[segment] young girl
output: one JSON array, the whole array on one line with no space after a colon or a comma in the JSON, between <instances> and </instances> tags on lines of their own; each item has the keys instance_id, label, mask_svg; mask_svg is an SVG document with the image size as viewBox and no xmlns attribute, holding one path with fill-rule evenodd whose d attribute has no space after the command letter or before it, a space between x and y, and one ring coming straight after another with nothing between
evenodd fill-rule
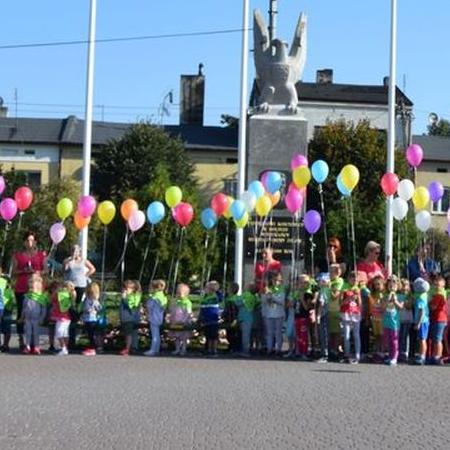
<instances>
[{"instance_id":1,"label":"young girl","mask_svg":"<svg viewBox=\"0 0 450 450\"><path fill-rule=\"evenodd\" d=\"M9 352L9 343L11 335L11 326L13 319L13 313L15 306L15 297L14 292L11 288L8 282L5 278L1 277L1 266L0 269L0 330L3 334L3 346L1 347L1 351L6 353Z\"/></svg>"},{"instance_id":2,"label":"young girl","mask_svg":"<svg viewBox=\"0 0 450 450\"><path fill-rule=\"evenodd\" d=\"M204 297L201 302L198 320L204 330L206 341L205 348L207 357L218 357L217 351L220 315L220 295L219 290L220 286L217 281L211 281L206 284Z\"/></svg>"},{"instance_id":3,"label":"young girl","mask_svg":"<svg viewBox=\"0 0 450 450\"><path fill-rule=\"evenodd\" d=\"M150 296L146 303L147 315L152 340L150 349L143 354L146 356L157 356L160 351L160 343L161 339L160 332L160 328L163 323L165 310L167 306L167 298L164 292L166 287L166 284L164 280L154 280L150 286Z\"/></svg>"},{"instance_id":4,"label":"young girl","mask_svg":"<svg viewBox=\"0 0 450 450\"><path fill-rule=\"evenodd\" d=\"M121 327L125 337L125 346L120 353L123 357L129 355L132 342L132 337L134 329L138 325L140 317L140 309L142 297L141 285L138 281L132 280L126 280L123 285L122 296L119 313L120 317Z\"/></svg>"},{"instance_id":5,"label":"young girl","mask_svg":"<svg viewBox=\"0 0 450 450\"><path fill-rule=\"evenodd\" d=\"M193 316L192 315L192 303L189 298L190 290L189 285L181 283L177 285L176 297L177 297L175 302L170 309L169 321L170 325L174 330L170 333L175 339L175 351L171 354L175 355L185 356L187 349L187 341L190 336L190 332L185 329L187 327L191 324Z\"/></svg>"},{"instance_id":6,"label":"young girl","mask_svg":"<svg viewBox=\"0 0 450 450\"><path fill-rule=\"evenodd\" d=\"M340 298L343 287L344 281L341 277L341 269L339 264L332 264L330 267L330 296L328 308L329 342L330 354L333 358L337 359L339 351L341 333L340 324Z\"/></svg>"},{"instance_id":7,"label":"young girl","mask_svg":"<svg viewBox=\"0 0 450 450\"><path fill-rule=\"evenodd\" d=\"M330 302L331 291L330 286L330 278L328 273L320 273L317 279L319 286L317 315L317 319L319 331L320 357L317 362L323 363L328 362L328 344L329 340L328 323L328 306Z\"/></svg>"},{"instance_id":8,"label":"young girl","mask_svg":"<svg viewBox=\"0 0 450 450\"><path fill-rule=\"evenodd\" d=\"M382 362L384 356L382 346L382 327L383 307L384 285L384 280L382 276L378 275L371 280L372 288L370 296L369 294L368 309L368 315L370 320L374 344L373 353L373 359L377 362Z\"/></svg>"},{"instance_id":9,"label":"young girl","mask_svg":"<svg viewBox=\"0 0 450 450\"><path fill-rule=\"evenodd\" d=\"M222 316L226 330L227 340L229 344L228 349L230 353L236 353L240 351L241 345L241 339L238 320L238 309L236 302L239 297L238 293L240 288L238 284L233 282L229 284L228 292L229 294L225 299L225 304Z\"/></svg>"},{"instance_id":10,"label":"young girl","mask_svg":"<svg viewBox=\"0 0 450 450\"><path fill-rule=\"evenodd\" d=\"M414 325L417 332L418 350L418 354L415 360L416 364L421 365L425 364L427 348L427 341L429 329L429 316L428 297L430 286L427 281L419 277L413 282L414 296Z\"/></svg>"},{"instance_id":11,"label":"young girl","mask_svg":"<svg viewBox=\"0 0 450 450\"><path fill-rule=\"evenodd\" d=\"M448 309L445 287L445 282L444 278L440 276L436 276L434 280L434 293L429 304L430 312L430 332L432 343L432 357L430 362L433 364L442 364L443 342L444 331L447 325Z\"/></svg>"},{"instance_id":12,"label":"young girl","mask_svg":"<svg viewBox=\"0 0 450 450\"><path fill-rule=\"evenodd\" d=\"M100 287L97 283L93 282L86 287L85 296L81 306L83 323L89 339L89 347L82 352L86 356L95 356L97 344L96 339L97 325L99 313L102 309L102 306L100 302Z\"/></svg>"},{"instance_id":13,"label":"young girl","mask_svg":"<svg viewBox=\"0 0 450 450\"><path fill-rule=\"evenodd\" d=\"M241 355L244 357L250 357L251 337L253 318L253 312L258 303L256 284L250 284L243 292L236 302L238 309L238 319L241 331L242 351Z\"/></svg>"},{"instance_id":14,"label":"young girl","mask_svg":"<svg viewBox=\"0 0 450 450\"><path fill-rule=\"evenodd\" d=\"M23 353L28 354L32 353L38 355L41 353L39 340L40 336L40 326L45 317L47 308L48 300L47 294L43 292L43 281L40 275L34 274L30 276L28 283L29 290L24 297L22 313L19 319L19 323L24 323L25 333L25 345Z\"/></svg>"},{"instance_id":15,"label":"young girl","mask_svg":"<svg viewBox=\"0 0 450 450\"><path fill-rule=\"evenodd\" d=\"M411 292L409 280L403 277L400 281L400 288L397 294L397 300L402 306L399 312L400 324L399 347L400 345L400 359L404 362L408 361L410 349L410 334L411 326L413 321L412 304Z\"/></svg>"},{"instance_id":16,"label":"young girl","mask_svg":"<svg viewBox=\"0 0 450 450\"><path fill-rule=\"evenodd\" d=\"M296 335L296 355L302 359L307 360L309 341L309 324L310 312L313 308L312 302L313 300L313 296L310 285L310 280L308 275L304 274L298 278L298 287L294 292L292 299L294 307L295 333Z\"/></svg>"}]
</instances>

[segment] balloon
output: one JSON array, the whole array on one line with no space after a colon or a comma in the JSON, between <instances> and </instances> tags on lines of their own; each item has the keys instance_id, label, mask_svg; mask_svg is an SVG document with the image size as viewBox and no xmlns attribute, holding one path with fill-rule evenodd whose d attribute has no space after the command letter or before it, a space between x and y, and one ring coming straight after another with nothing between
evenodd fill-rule
<instances>
[{"instance_id":1,"label":"balloon","mask_svg":"<svg viewBox=\"0 0 450 450\"><path fill-rule=\"evenodd\" d=\"M88 195L81 197L78 202L77 209L79 213L81 216L86 218L92 216L92 215L95 211L96 207L96 201L92 196Z\"/></svg>"},{"instance_id":2,"label":"balloon","mask_svg":"<svg viewBox=\"0 0 450 450\"><path fill-rule=\"evenodd\" d=\"M100 203L97 209L97 215L100 221L103 225L108 225L114 218L116 214L116 207L111 201L107 200Z\"/></svg>"},{"instance_id":3,"label":"balloon","mask_svg":"<svg viewBox=\"0 0 450 450\"><path fill-rule=\"evenodd\" d=\"M227 210L230 205L229 204L229 200L228 196L222 193L218 193L213 196L213 197L211 201L211 207L217 215L218 216L220 216L224 214Z\"/></svg>"},{"instance_id":4,"label":"balloon","mask_svg":"<svg viewBox=\"0 0 450 450\"><path fill-rule=\"evenodd\" d=\"M301 154L295 154L291 159L291 170L293 171L297 168L303 166L308 166L308 160L306 156Z\"/></svg>"},{"instance_id":5,"label":"balloon","mask_svg":"<svg viewBox=\"0 0 450 450\"><path fill-rule=\"evenodd\" d=\"M133 232L135 232L142 228L145 223L146 219L146 217L143 211L139 210L134 210L131 214L128 220L128 225L129 229Z\"/></svg>"},{"instance_id":6,"label":"balloon","mask_svg":"<svg viewBox=\"0 0 450 450\"><path fill-rule=\"evenodd\" d=\"M248 191L251 192L255 195L256 199L258 199L264 195L265 191L263 184L259 181L258 180L254 180L249 184Z\"/></svg>"},{"instance_id":7,"label":"balloon","mask_svg":"<svg viewBox=\"0 0 450 450\"><path fill-rule=\"evenodd\" d=\"M241 196L241 200L244 202L246 209L247 212L250 213L254 210L256 203L257 199L254 193L250 191L244 191Z\"/></svg>"},{"instance_id":8,"label":"balloon","mask_svg":"<svg viewBox=\"0 0 450 450\"><path fill-rule=\"evenodd\" d=\"M406 158L410 166L416 168L421 164L423 157L423 150L420 145L416 144L412 144L407 148L406 153Z\"/></svg>"},{"instance_id":9,"label":"balloon","mask_svg":"<svg viewBox=\"0 0 450 450\"><path fill-rule=\"evenodd\" d=\"M17 206L16 201L11 198L4 198L0 203L0 216L6 221L10 221L14 218L17 213Z\"/></svg>"},{"instance_id":10,"label":"balloon","mask_svg":"<svg viewBox=\"0 0 450 450\"><path fill-rule=\"evenodd\" d=\"M431 215L429 211L423 210L417 213L415 217L415 222L417 227L420 231L425 232L430 228L431 224Z\"/></svg>"},{"instance_id":11,"label":"balloon","mask_svg":"<svg viewBox=\"0 0 450 450\"><path fill-rule=\"evenodd\" d=\"M302 166L295 169L294 168L293 175L293 179L294 183L297 187L298 188L306 187L310 181L311 179L311 174L310 169L306 166Z\"/></svg>"},{"instance_id":12,"label":"balloon","mask_svg":"<svg viewBox=\"0 0 450 450\"><path fill-rule=\"evenodd\" d=\"M256 203L255 209L257 214L262 217L263 217L267 216L270 211L272 207L272 203L270 199L267 195L264 195L258 199Z\"/></svg>"},{"instance_id":13,"label":"balloon","mask_svg":"<svg viewBox=\"0 0 450 450\"><path fill-rule=\"evenodd\" d=\"M175 206L181 202L182 198L182 193L181 189L177 186L171 186L166 190L165 195L165 201L167 205L171 208L175 207Z\"/></svg>"},{"instance_id":14,"label":"balloon","mask_svg":"<svg viewBox=\"0 0 450 450\"><path fill-rule=\"evenodd\" d=\"M33 200L33 194L32 190L28 187L27 186L23 186L18 188L15 192L14 196L15 202L16 200L17 207L20 211L24 211L28 209L30 206Z\"/></svg>"},{"instance_id":15,"label":"balloon","mask_svg":"<svg viewBox=\"0 0 450 450\"><path fill-rule=\"evenodd\" d=\"M121 214L124 220L128 221L131 215L134 211L138 210L138 205L136 201L132 199L126 199L126 200L122 202L120 209Z\"/></svg>"},{"instance_id":16,"label":"balloon","mask_svg":"<svg viewBox=\"0 0 450 450\"><path fill-rule=\"evenodd\" d=\"M325 181L328 176L329 172L329 167L327 163L323 160L318 160L313 163L311 168L312 176L317 183L321 184Z\"/></svg>"},{"instance_id":17,"label":"balloon","mask_svg":"<svg viewBox=\"0 0 450 450\"><path fill-rule=\"evenodd\" d=\"M405 200L400 197L396 197L393 201L392 206L393 215L395 219L399 221L403 220L406 216L408 212L408 204Z\"/></svg>"},{"instance_id":18,"label":"balloon","mask_svg":"<svg viewBox=\"0 0 450 450\"><path fill-rule=\"evenodd\" d=\"M351 164L347 164L349 165L344 166L341 172L342 178L342 183L347 189L351 191L355 188L359 181L360 175L359 171L357 167Z\"/></svg>"},{"instance_id":19,"label":"balloon","mask_svg":"<svg viewBox=\"0 0 450 450\"><path fill-rule=\"evenodd\" d=\"M351 196L351 190L350 190L343 184L342 180L341 175L339 175L336 181L337 187L340 192L344 197L348 197Z\"/></svg>"},{"instance_id":20,"label":"balloon","mask_svg":"<svg viewBox=\"0 0 450 450\"><path fill-rule=\"evenodd\" d=\"M382 176L380 184L383 191L386 196L390 196L395 194L397 191L399 183L399 180L397 175L393 173L387 172L389 173L386 173Z\"/></svg>"},{"instance_id":21,"label":"balloon","mask_svg":"<svg viewBox=\"0 0 450 450\"><path fill-rule=\"evenodd\" d=\"M235 200L233 197L229 196L227 196L228 200L228 205L227 210L223 213L223 217L228 220L232 218L231 207L233 203Z\"/></svg>"},{"instance_id":22,"label":"balloon","mask_svg":"<svg viewBox=\"0 0 450 450\"><path fill-rule=\"evenodd\" d=\"M416 209L421 210L426 208L429 202L430 198L430 197L429 193L426 187L421 186L416 188L412 198L413 203Z\"/></svg>"},{"instance_id":23,"label":"balloon","mask_svg":"<svg viewBox=\"0 0 450 450\"><path fill-rule=\"evenodd\" d=\"M301 208L303 203L303 196L299 190L295 189L290 189L292 190L289 190L285 197L285 204L288 210L293 214L297 213Z\"/></svg>"},{"instance_id":24,"label":"balloon","mask_svg":"<svg viewBox=\"0 0 450 450\"><path fill-rule=\"evenodd\" d=\"M310 234L314 234L320 229L321 223L321 218L320 213L314 210L311 210L307 211L304 217L304 222L305 228Z\"/></svg>"},{"instance_id":25,"label":"balloon","mask_svg":"<svg viewBox=\"0 0 450 450\"><path fill-rule=\"evenodd\" d=\"M185 227L190 224L194 217L194 212L192 207L189 203L181 202L173 209L173 218L180 226Z\"/></svg>"},{"instance_id":26,"label":"balloon","mask_svg":"<svg viewBox=\"0 0 450 450\"><path fill-rule=\"evenodd\" d=\"M69 217L73 210L73 203L71 199L67 198L63 198L57 203L56 210L57 214L60 219L64 220L68 217Z\"/></svg>"},{"instance_id":27,"label":"balloon","mask_svg":"<svg viewBox=\"0 0 450 450\"><path fill-rule=\"evenodd\" d=\"M201 222L205 229L208 230L212 229L216 224L218 219L216 214L211 208L207 208L202 211L201 216Z\"/></svg>"},{"instance_id":28,"label":"balloon","mask_svg":"<svg viewBox=\"0 0 450 450\"><path fill-rule=\"evenodd\" d=\"M281 198L281 194L280 191L277 191L273 194L267 193L267 194L271 201L272 207L276 206L279 202Z\"/></svg>"},{"instance_id":29,"label":"balloon","mask_svg":"<svg viewBox=\"0 0 450 450\"><path fill-rule=\"evenodd\" d=\"M246 213L246 208L244 202L241 200L235 200L232 204L230 208L230 211L234 220L239 221Z\"/></svg>"},{"instance_id":30,"label":"balloon","mask_svg":"<svg viewBox=\"0 0 450 450\"><path fill-rule=\"evenodd\" d=\"M91 218L89 217L85 217L81 216L78 210L77 210L74 215L74 221L75 227L79 230L81 230L87 226L90 222Z\"/></svg>"},{"instance_id":31,"label":"balloon","mask_svg":"<svg viewBox=\"0 0 450 450\"><path fill-rule=\"evenodd\" d=\"M444 188L441 182L434 181L429 184L428 189L431 201L433 202L437 202L443 197L444 193Z\"/></svg>"},{"instance_id":32,"label":"balloon","mask_svg":"<svg viewBox=\"0 0 450 450\"><path fill-rule=\"evenodd\" d=\"M234 222L237 228L243 228L247 225L249 220L249 216L247 212L245 212L245 213L241 219L239 220L234 220Z\"/></svg>"},{"instance_id":33,"label":"balloon","mask_svg":"<svg viewBox=\"0 0 450 450\"><path fill-rule=\"evenodd\" d=\"M408 179L405 179L401 180L398 186L397 192L399 197L406 201L409 201L413 196L415 189L414 183L410 180Z\"/></svg>"},{"instance_id":34,"label":"balloon","mask_svg":"<svg viewBox=\"0 0 450 450\"><path fill-rule=\"evenodd\" d=\"M50 237L54 245L58 245L64 238L66 234L66 230L65 226L61 223L57 222L50 227L50 232L49 230Z\"/></svg>"},{"instance_id":35,"label":"balloon","mask_svg":"<svg viewBox=\"0 0 450 450\"><path fill-rule=\"evenodd\" d=\"M150 203L146 211L148 220L152 225L156 225L157 224L164 218L165 214L165 209L164 205L160 202L159 201L155 201L151 203Z\"/></svg>"},{"instance_id":36,"label":"balloon","mask_svg":"<svg viewBox=\"0 0 450 450\"><path fill-rule=\"evenodd\" d=\"M265 188L269 193L273 194L277 192L280 188L282 184L282 178L280 173L275 171L269 171L265 177L263 184Z\"/></svg>"},{"instance_id":37,"label":"balloon","mask_svg":"<svg viewBox=\"0 0 450 450\"><path fill-rule=\"evenodd\" d=\"M2 195L6 187L6 183L4 177L0 175L0 195Z\"/></svg>"}]
</instances>

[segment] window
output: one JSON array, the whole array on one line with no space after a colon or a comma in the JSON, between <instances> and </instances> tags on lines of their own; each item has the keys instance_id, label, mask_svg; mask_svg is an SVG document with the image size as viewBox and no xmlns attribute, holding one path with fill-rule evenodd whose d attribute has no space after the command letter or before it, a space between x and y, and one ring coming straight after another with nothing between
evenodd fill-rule
<instances>
[{"instance_id":1,"label":"window","mask_svg":"<svg viewBox=\"0 0 450 450\"><path fill-rule=\"evenodd\" d=\"M39 171L19 171L24 174L26 178L26 182L29 187L34 191L38 191L40 189L41 185L41 172Z\"/></svg>"},{"instance_id":2,"label":"window","mask_svg":"<svg viewBox=\"0 0 450 450\"><path fill-rule=\"evenodd\" d=\"M25 151L24 149L24 154L28 156L34 156L36 153L36 151L31 149L26 149Z\"/></svg>"},{"instance_id":3,"label":"window","mask_svg":"<svg viewBox=\"0 0 450 450\"><path fill-rule=\"evenodd\" d=\"M233 178L234 179L225 179L223 180L224 184L224 192L228 195L234 197L236 197L237 193L237 179Z\"/></svg>"},{"instance_id":4,"label":"window","mask_svg":"<svg viewBox=\"0 0 450 450\"><path fill-rule=\"evenodd\" d=\"M433 213L440 214L446 214L447 212L450 207L450 187L445 187L444 190L444 194L442 198L437 202L433 203L432 210Z\"/></svg>"},{"instance_id":5,"label":"window","mask_svg":"<svg viewBox=\"0 0 450 450\"><path fill-rule=\"evenodd\" d=\"M437 168L437 172L440 173L447 173L448 171L448 169L446 168Z\"/></svg>"}]
</instances>

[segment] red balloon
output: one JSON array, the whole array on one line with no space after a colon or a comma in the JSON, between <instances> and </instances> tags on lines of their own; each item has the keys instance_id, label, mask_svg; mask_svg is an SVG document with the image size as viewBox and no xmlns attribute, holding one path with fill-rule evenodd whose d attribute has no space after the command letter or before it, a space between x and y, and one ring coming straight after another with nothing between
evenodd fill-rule
<instances>
[{"instance_id":1,"label":"red balloon","mask_svg":"<svg viewBox=\"0 0 450 450\"><path fill-rule=\"evenodd\" d=\"M33 193L30 188L27 187L27 186L23 186L18 188L15 192L14 196L15 202L16 200L17 207L20 211L24 211L28 209L30 206L33 200Z\"/></svg>"},{"instance_id":2,"label":"red balloon","mask_svg":"<svg viewBox=\"0 0 450 450\"><path fill-rule=\"evenodd\" d=\"M213 196L210 206L216 214L218 216L220 216L224 214L227 210L229 206L229 201L228 196L222 193L218 193Z\"/></svg>"},{"instance_id":3,"label":"red balloon","mask_svg":"<svg viewBox=\"0 0 450 450\"><path fill-rule=\"evenodd\" d=\"M399 179L397 175L393 173L385 173L381 179L381 180L380 184L383 191L386 196L394 195L397 191L397 190L399 183Z\"/></svg>"},{"instance_id":4,"label":"red balloon","mask_svg":"<svg viewBox=\"0 0 450 450\"><path fill-rule=\"evenodd\" d=\"M188 203L180 202L172 209L172 216L177 223L182 227L186 227L190 224L194 217L194 211L192 206Z\"/></svg>"}]
</instances>

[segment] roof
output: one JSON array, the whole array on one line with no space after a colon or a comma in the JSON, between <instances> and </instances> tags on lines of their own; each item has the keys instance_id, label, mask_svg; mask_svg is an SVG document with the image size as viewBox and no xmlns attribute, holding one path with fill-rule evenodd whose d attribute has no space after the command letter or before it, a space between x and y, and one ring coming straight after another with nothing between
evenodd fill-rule
<instances>
[{"instance_id":1,"label":"roof","mask_svg":"<svg viewBox=\"0 0 450 450\"><path fill-rule=\"evenodd\" d=\"M450 163L450 137L433 136L425 135L413 135L413 143L418 144L421 146L424 152L424 160L438 161L442 161Z\"/></svg>"},{"instance_id":2,"label":"roof","mask_svg":"<svg viewBox=\"0 0 450 450\"><path fill-rule=\"evenodd\" d=\"M68 145L81 146L83 142L84 121L74 116L68 116L67 118L61 119L29 118L0 118L0 143L15 143ZM174 137L179 137L185 144L186 148L200 150L204 149L227 150L236 151L238 128L194 125L168 125L163 128ZM111 140L120 138L132 124L127 123L93 121L92 130L92 146L101 146L106 144Z\"/></svg>"}]
</instances>

